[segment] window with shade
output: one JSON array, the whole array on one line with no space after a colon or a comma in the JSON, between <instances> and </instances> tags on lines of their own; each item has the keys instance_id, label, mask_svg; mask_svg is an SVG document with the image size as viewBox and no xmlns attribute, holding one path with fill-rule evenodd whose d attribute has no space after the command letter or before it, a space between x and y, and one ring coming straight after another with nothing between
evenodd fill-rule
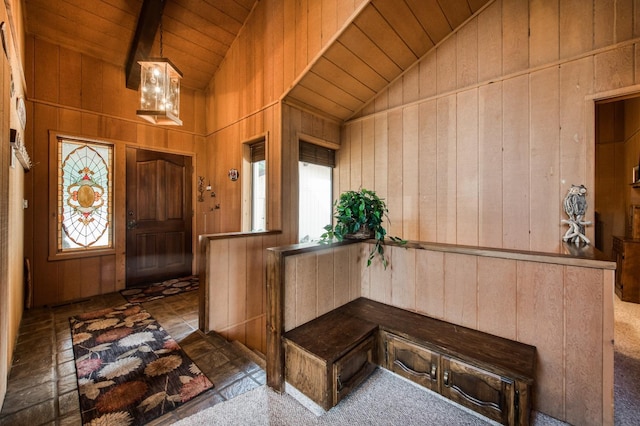
<instances>
[{"instance_id":1,"label":"window with shade","mask_svg":"<svg viewBox=\"0 0 640 426\"><path fill-rule=\"evenodd\" d=\"M333 186L332 177L335 164L335 150L306 142L300 140L299 149L299 227L298 236L299 242L317 241L325 231L324 227L332 222L332 190Z\"/></svg>"}]
</instances>

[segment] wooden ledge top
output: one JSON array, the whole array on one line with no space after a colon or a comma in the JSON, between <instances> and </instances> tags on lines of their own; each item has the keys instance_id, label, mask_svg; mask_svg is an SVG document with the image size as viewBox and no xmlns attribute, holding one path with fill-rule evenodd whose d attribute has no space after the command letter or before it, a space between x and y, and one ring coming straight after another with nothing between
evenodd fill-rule
<instances>
[{"instance_id":1,"label":"wooden ledge top","mask_svg":"<svg viewBox=\"0 0 640 426\"><path fill-rule=\"evenodd\" d=\"M486 247L414 241L408 241L404 246L386 239L385 246L396 246L424 250L463 254L478 256L546 263L611 270L615 270L616 262L592 246L579 246L569 243L562 243L559 253L528 251ZM268 248L268 250L281 256L289 256L330 249L342 245L362 243L372 243L373 240L345 240L340 242L328 243L308 243Z\"/></svg>"}]
</instances>

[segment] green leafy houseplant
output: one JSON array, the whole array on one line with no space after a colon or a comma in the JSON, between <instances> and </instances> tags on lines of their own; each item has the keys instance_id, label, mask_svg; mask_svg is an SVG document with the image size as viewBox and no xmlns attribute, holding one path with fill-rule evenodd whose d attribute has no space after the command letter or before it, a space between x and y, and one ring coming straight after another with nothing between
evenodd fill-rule
<instances>
[{"instance_id":1,"label":"green leafy houseplant","mask_svg":"<svg viewBox=\"0 0 640 426\"><path fill-rule=\"evenodd\" d=\"M375 239L375 243L368 257L367 266L370 266L376 254L380 257L385 269L388 265L388 261L384 254L384 247L383 242L387 233L383 223L385 219L389 222L388 211L385 201L377 196L376 192L362 188L358 191L347 191L342 193L339 199L334 202L334 216L336 220L335 225L327 225L323 228L327 231L321 236L321 242L329 242L335 240L341 241L346 238ZM397 237L388 237L393 241L403 244L407 242Z\"/></svg>"}]
</instances>

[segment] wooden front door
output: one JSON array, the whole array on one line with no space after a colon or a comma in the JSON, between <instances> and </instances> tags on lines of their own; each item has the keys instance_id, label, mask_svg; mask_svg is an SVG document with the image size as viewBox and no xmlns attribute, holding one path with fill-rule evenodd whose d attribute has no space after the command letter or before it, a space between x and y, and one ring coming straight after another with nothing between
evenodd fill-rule
<instances>
[{"instance_id":1,"label":"wooden front door","mask_svg":"<svg viewBox=\"0 0 640 426\"><path fill-rule=\"evenodd\" d=\"M126 255L127 287L190 275L192 271L192 221L191 174L191 157L133 148L127 148L126 182L127 180L126 210L127 220Z\"/></svg>"}]
</instances>

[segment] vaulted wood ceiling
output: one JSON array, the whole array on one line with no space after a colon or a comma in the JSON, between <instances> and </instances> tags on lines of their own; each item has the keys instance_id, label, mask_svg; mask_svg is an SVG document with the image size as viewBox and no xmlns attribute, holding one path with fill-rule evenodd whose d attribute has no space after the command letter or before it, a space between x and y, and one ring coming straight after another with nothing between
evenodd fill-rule
<instances>
[{"instance_id":1,"label":"vaulted wood ceiling","mask_svg":"<svg viewBox=\"0 0 640 426\"><path fill-rule=\"evenodd\" d=\"M327 114L336 119L345 120L361 109L364 105L454 30L491 0L372 0L290 91L286 98L289 102Z\"/></svg>"},{"instance_id":2,"label":"vaulted wood ceiling","mask_svg":"<svg viewBox=\"0 0 640 426\"><path fill-rule=\"evenodd\" d=\"M135 32L143 0L24 0L24 9L27 33L90 56L103 59L109 63L124 67ZM188 87L202 90L206 87L247 18L257 0L166 0L162 18L163 36L163 56L168 57L185 74L181 84ZM160 57L159 30L151 50L151 56Z\"/></svg>"},{"instance_id":3,"label":"vaulted wood ceiling","mask_svg":"<svg viewBox=\"0 0 640 426\"><path fill-rule=\"evenodd\" d=\"M461 24L491 0L372 0L353 21L311 66L286 96L287 101L340 120L348 119L391 82ZM24 0L27 33L90 56L101 58L110 63L125 67L144 0ZM163 32L163 54L179 67L184 75L182 85L204 91L258 0L166 0L162 20ZM159 31L151 50L151 56L159 56Z\"/></svg>"}]
</instances>

